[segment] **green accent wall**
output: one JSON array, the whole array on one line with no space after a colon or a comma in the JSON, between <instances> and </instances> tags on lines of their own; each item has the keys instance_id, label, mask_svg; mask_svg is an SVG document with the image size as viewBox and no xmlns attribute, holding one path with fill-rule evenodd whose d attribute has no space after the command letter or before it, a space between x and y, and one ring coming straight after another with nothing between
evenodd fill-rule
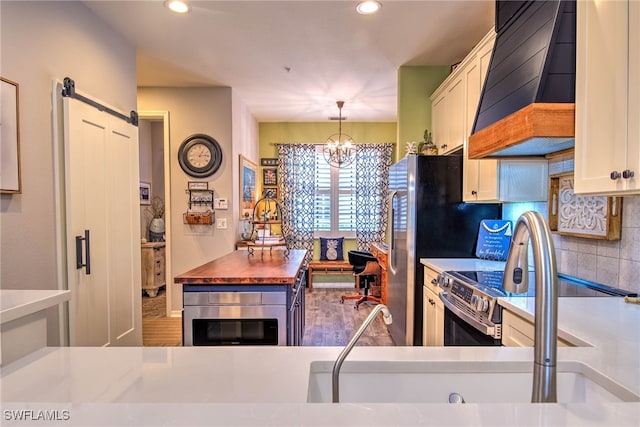
<instances>
[{"instance_id":1,"label":"green accent wall","mask_svg":"<svg viewBox=\"0 0 640 427\"><path fill-rule=\"evenodd\" d=\"M277 149L275 144L282 143L324 143L329 136L338 132L338 122L264 122L259 124L259 157L277 157ZM396 122L342 122L342 132L351 136L356 143L396 143L397 127Z\"/></svg>"},{"instance_id":2,"label":"green accent wall","mask_svg":"<svg viewBox=\"0 0 640 427\"><path fill-rule=\"evenodd\" d=\"M431 130L431 103L430 96L446 78L449 74L450 66L401 66L398 70L398 130L396 152L396 158L402 158L406 153L406 142L413 141L418 142L422 141L425 129Z\"/></svg>"}]
</instances>

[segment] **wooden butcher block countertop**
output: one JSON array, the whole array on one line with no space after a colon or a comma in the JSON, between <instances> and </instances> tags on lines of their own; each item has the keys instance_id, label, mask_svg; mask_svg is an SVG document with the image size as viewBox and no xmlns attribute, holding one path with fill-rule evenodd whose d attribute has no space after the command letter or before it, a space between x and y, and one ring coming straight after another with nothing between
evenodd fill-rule
<instances>
[{"instance_id":1,"label":"wooden butcher block countertop","mask_svg":"<svg viewBox=\"0 0 640 427\"><path fill-rule=\"evenodd\" d=\"M271 284L276 285L289 284L293 285L302 266L306 250L290 250L287 257L281 249L262 253L256 252L251 255L244 251L235 251L181 274L174 279L175 283L191 285L254 285Z\"/></svg>"}]
</instances>

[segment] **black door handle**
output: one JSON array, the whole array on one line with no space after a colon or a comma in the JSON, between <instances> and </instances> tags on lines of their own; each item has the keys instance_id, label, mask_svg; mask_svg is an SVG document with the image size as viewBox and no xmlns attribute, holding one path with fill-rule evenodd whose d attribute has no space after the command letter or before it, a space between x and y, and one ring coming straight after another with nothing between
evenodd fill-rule
<instances>
[{"instance_id":1,"label":"black door handle","mask_svg":"<svg viewBox=\"0 0 640 427\"><path fill-rule=\"evenodd\" d=\"M79 269L85 267L85 271L87 275L91 275L90 249L90 230L84 230L84 237L80 236L76 236L76 268ZM84 240L85 246L85 261L83 264L82 249L82 244Z\"/></svg>"}]
</instances>

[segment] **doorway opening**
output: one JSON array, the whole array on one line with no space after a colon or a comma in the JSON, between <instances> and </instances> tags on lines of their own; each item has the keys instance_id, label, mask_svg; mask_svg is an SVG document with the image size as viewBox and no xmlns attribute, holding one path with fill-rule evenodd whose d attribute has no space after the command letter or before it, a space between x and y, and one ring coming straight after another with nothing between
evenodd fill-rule
<instances>
[{"instance_id":1,"label":"doorway opening","mask_svg":"<svg viewBox=\"0 0 640 427\"><path fill-rule=\"evenodd\" d=\"M141 201L140 210L141 242L143 345L147 346L168 345L181 345L181 311L172 309L171 236L171 210L169 142L169 111L139 111L139 144L140 181L141 191L148 192L148 197Z\"/></svg>"}]
</instances>

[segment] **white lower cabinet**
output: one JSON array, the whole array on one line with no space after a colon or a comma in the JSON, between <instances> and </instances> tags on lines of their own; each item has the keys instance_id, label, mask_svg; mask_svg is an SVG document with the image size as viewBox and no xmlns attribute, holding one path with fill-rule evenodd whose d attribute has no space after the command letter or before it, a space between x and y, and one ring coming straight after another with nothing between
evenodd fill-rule
<instances>
[{"instance_id":1,"label":"white lower cabinet","mask_svg":"<svg viewBox=\"0 0 640 427\"><path fill-rule=\"evenodd\" d=\"M424 278L425 282L423 291L424 293L423 312L423 346L444 346L444 305L438 295L439 288L432 281L436 280L438 273L434 270L424 267Z\"/></svg>"},{"instance_id":2,"label":"white lower cabinet","mask_svg":"<svg viewBox=\"0 0 640 427\"><path fill-rule=\"evenodd\" d=\"M534 333L535 329L534 324L523 318L505 309L503 310L502 325L502 345L509 347L533 347L534 341ZM557 340L558 346L569 347L573 347L573 344L560 338Z\"/></svg>"}]
</instances>

